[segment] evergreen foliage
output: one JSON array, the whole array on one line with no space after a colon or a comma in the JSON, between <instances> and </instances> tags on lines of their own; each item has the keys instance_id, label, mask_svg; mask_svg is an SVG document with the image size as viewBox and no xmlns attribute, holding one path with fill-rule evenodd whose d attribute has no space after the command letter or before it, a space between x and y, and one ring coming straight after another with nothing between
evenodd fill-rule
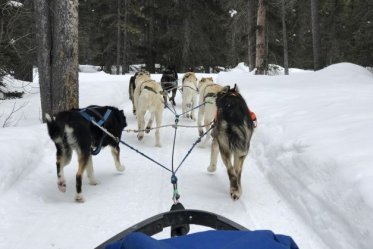
<instances>
[{"instance_id":1,"label":"evergreen foliage","mask_svg":"<svg viewBox=\"0 0 373 249\"><path fill-rule=\"evenodd\" d=\"M240 61L248 62L248 38L255 36L255 30L248 30L248 0L208 0L204 1L192 0L185 1L177 0L168 1L164 0L105 0L79 0L79 63L99 65L105 71L111 73L119 57L122 65L140 64L152 71L159 71L168 66L174 66L180 73L191 70L202 71L217 70L218 66L233 67ZM332 64L345 61L371 67L373 63L373 0L319 0L319 11L321 42L321 55L320 62L322 67ZM32 66L36 64L32 1L28 0L19 0L20 6L11 5L8 0L0 0L0 74L11 74L23 80L31 80ZM286 20L289 57L289 67L295 67L309 69L313 68L312 33L310 0L288 0L286 4ZM281 20L281 0L267 0L266 31L267 63L283 65L283 38ZM118 20L121 32L119 44L117 34ZM255 16L258 1L252 0L253 5ZM117 47L120 43L120 54ZM129 70L124 68L123 73Z\"/></svg>"}]
</instances>

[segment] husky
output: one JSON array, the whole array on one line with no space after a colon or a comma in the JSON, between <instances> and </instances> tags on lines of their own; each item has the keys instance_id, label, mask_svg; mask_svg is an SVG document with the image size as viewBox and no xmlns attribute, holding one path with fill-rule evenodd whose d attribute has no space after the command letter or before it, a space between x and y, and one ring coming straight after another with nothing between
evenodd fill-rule
<instances>
[{"instance_id":1,"label":"husky","mask_svg":"<svg viewBox=\"0 0 373 249\"><path fill-rule=\"evenodd\" d=\"M199 82L198 86L199 92L199 104L200 106L198 110L198 120L197 120L199 136L202 136L206 130L207 131L210 127L214 118L216 111L215 99L218 92L222 90L222 86L214 83L212 77L202 78ZM207 133L204 142L201 143L200 147L204 147L210 139L210 133ZM205 128L205 131L202 126L202 121Z\"/></svg>"},{"instance_id":2,"label":"husky","mask_svg":"<svg viewBox=\"0 0 373 249\"><path fill-rule=\"evenodd\" d=\"M45 115L47 123L48 132L50 137L53 141L57 150L56 155L56 160L58 183L58 189L62 192L66 192L66 182L64 176L64 167L70 163L72 155L72 151L75 150L78 157L78 169L76 177L76 193L75 200L78 202L84 202L82 191L82 174L86 170L90 185L97 185L98 183L94 175L92 160L92 154L98 154L101 147L110 146L117 171L123 172L125 168L120 161L120 151L119 144L112 138L108 136L99 128L85 117L92 118L97 122L102 121L102 127L120 139L123 130L127 125L126 118L123 111L111 106L90 106L83 109L74 109L60 112L53 116L47 113ZM83 116L83 112L88 116ZM96 148L93 152L91 148Z\"/></svg>"},{"instance_id":3,"label":"husky","mask_svg":"<svg viewBox=\"0 0 373 249\"><path fill-rule=\"evenodd\" d=\"M177 92L178 82L178 75L175 69L171 67L168 67L163 73L161 79L161 85L163 89L164 96L164 100L165 106L167 103L168 93L172 92L172 96L169 99L169 100L174 106L176 105L175 98Z\"/></svg>"},{"instance_id":4,"label":"husky","mask_svg":"<svg viewBox=\"0 0 373 249\"><path fill-rule=\"evenodd\" d=\"M160 138L160 132L159 128L162 123L162 118L164 107L163 94L163 90L160 84L152 79L146 74L139 74L135 80L136 86L134 94L134 102L135 106L139 132L137 136L138 140L142 140L144 136L145 119L145 115L148 110L150 112L151 116L146 126L146 133L149 133L153 122L155 117L157 127L155 133L155 147L161 147Z\"/></svg>"},{"instance_id":5,"label":"husky","mask_svg":"<svg viewBox=\"0 0 373 249\"><path fill-rule=\"evenodd\" d=\"M186 113L186 118L190 118L193 120L195 120L194 112L193 108L196 106L198 93L197 82L197 78L194 72L188 72L184 74L182 81L182 113ZM193 109L189 112L186 112L191 109Z\"/></svg>"},{"instance_id":6,"label":"husky","mask_svg":"<svg viewBox=\"0 0 373 249\"><path fill-rule=\"evenodd\" d=\"M131 100L133 108L133 114L136 115L136 112L134 102L134 93L136 86L135 82L137 77L138 77L140 73L143 74L147 74L150 78L150 73L146 71L135 72L134 76L131 76L129 84L129 99Z\"/></svg>"},{"instance_id":7,"label":"husky","mask_svg":"<svg viewBox=\"0 0 373 249\"><path fill-rule=\"evenodd\" d=\"M217 113L214 122L214 127L212 133L213 140L211 147L211 155L210 164L207 170L210 172L214 172L216 170L217 158L220 151L222 160L227 169L230 182L230 195L233 200L238 200L240 197L242 192L241 183L241 176L243 164L245 159L248 154L250 146L250 142L254 128L254 122L250 114L251 113L245 101L241 95L236 85L232 89L228 86L224 87L217 95L216 99Z\"/></svg>"}]
</instances>

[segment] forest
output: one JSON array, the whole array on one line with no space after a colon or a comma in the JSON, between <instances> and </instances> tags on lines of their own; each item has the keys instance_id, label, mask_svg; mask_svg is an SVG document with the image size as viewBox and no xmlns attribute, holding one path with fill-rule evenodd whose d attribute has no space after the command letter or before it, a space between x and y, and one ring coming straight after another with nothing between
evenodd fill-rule
<instances>
[{"instance_id":1,"label":"forest","mask_svg":"<svg viewBox=\"0 0 373 249\"><path fill-rule=\"evenodd\" d=\"M255 59L258 47L258 31L264 31L263 50L263 61L265 69L270 64L316 70L337 62L349 62L365 66L373 66L373 2L369 0L242 0L231 1L225 0L188 1L176 0L169 1L161 0L136 1L126 0L79 0L77 9L79 18L78 27L79 64L99 65L105 72L116 74L129 72L131 65L140 64L151 72L160 72L164 67L173 66L180 72L190 71L203 72L214 72L234 67L240 62L245 62L252 69L256 68ZM16 1L0 0L0 77L6 74L10 74L19 79L32 81L32 68L37 65L37 43L35 33L38 29L36 10L39 0L24 0ZM258 14L260 5L265 5L264 17L259 18ZM260 18L266 25L257 24ZM51 3L50 9L54 8Z\"/></svg>"}]
</instances>

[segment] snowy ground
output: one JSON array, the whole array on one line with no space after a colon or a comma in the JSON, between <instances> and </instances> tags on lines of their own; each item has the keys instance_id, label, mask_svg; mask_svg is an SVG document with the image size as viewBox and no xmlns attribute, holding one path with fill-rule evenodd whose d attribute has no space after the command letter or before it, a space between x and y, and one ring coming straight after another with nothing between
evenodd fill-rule
<instances>
[{"instance_id":1,"label":"snowy ground","mask_svg":"<svg viewBox=\"0 0 373 249\"><path fill-rule=\"evenodd\" d=\"M210 148L195 148L178 173L181 201L186 208L206 210L225 216L250 229L269 229L277 233L291 235L302 249L315 249L348 248L371 249L373 244L373 141L373 97L373 74L354 64L341 63L313 73L293 69L290 76L251 76L242 65L231 72L211 75L218 83L231 85L237 83L250 108L256 112L258 123L252 143L250 154L245 163L243 174L243 195L239 201L234 202L230 199L228 179L225 168L220 160L216 174L209 174L206 169L209 162ZM87 201L83 204L74 203L75 185L76 157L66 169L67 193L60 193L57 188L54 145L48 137L46 126L40 123L40 103L37 84L26 85L27 90L24 99L0 101L0 125L7 124L7 128L0 129L0 248L29 249L47 248L76 249L93 248L115 234L140 221L156 214L169 210L172 203L172 190L169 173L126 147L122 147L121 158L126 167L125 173L117 173L109 150L104 150L94 158L95 174L102 184L92 187L84 178L83 193ZM84 107L90 104L111 105L124 109L130 129L136 129L136 120L132 113L127 90L130 75L116 76L99 73L80 73L80 105ZM122 139L165 165L171 165L173 128L163 128L161 132L163 148L154 148L154 131L147 135L141 143L137 141L135 133L123 133ZM179 128L175 156L177 165L197 138L197 128ZM173 114L165 109L164 124L174 123ZM6 121L13 108L26 105L15 113ZM195 125L192 121L182 119L180 124ZM180 113L181 96L178 92L177 109ZM151 75L155 79L160 79L160 75ZM17 87L20 82L13 82Z\"/></svg>"}]
</instances>

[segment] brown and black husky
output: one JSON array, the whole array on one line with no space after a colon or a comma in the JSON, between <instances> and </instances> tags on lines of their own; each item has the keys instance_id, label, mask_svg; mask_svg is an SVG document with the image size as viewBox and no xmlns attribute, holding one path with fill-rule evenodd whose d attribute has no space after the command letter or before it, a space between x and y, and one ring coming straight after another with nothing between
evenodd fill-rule
<instances>
[{"instance_id":1,"label":"brown and black husky","mask_svg":"<svg viewBox=\"0 0 373 249\"><path fill-rule=\"evenodd\" d=\"M250 142L254 128L254 123L250 115L250 111L244 99L240 94L236 85L232 89L228 86L224 87L217 95L216 100L217 113L214 122L214 127L211 135L213 138L211 149L211 157L210 164L208 168L208 172L213 172L216 170L217 158L220 151L222 160L227 169L230 182L230 195L233 200L238 200L240 197L242 192L241 185L241 176L243 164L245 159L248 154L250 146Z\"/></svg>"}]
</instances>

